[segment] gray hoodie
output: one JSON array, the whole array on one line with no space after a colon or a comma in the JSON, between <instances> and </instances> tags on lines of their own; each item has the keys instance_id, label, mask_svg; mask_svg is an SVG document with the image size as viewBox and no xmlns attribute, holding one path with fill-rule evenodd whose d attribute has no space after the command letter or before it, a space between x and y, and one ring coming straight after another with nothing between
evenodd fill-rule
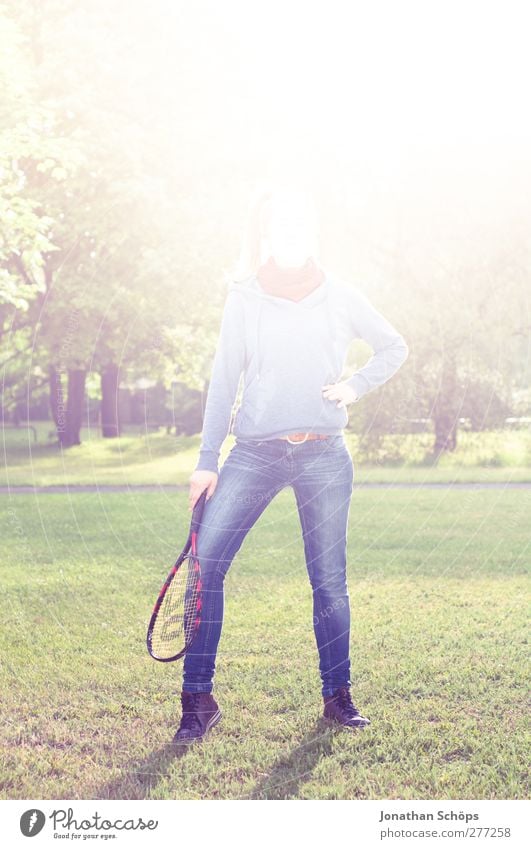
<instances>
[{"instance_id":1,"label":"gray hoodie","mask_svg":"<svg viewBox=\"0 0 531 849\"><path fill-rule=\"evenodd\" d=\"M262 289L255 274L241 283L231 283L228 288L206 402L201 445L196 469L217 471L221 446L229 431L238 439L266 440L292 433L311 432L338 435L348 423L347 408L337 408L337 401L323 398L322 386L341 381L348 347L355 338L363 338L375 352L365 365L345 380L355 391L358 400L390 379L407 359L408 347L403 337L360 291L324 269L326 279L319 287L298 302L268 294ZM233 408L243 372L243 391L240 405L232 418Z\"/></svg>"}]
</instances>

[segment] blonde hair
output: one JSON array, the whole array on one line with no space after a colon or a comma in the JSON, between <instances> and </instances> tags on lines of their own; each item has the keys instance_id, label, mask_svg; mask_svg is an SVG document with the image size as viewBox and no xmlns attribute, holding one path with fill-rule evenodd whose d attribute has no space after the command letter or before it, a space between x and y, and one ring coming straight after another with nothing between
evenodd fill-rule
<instances>
[{"instance_id":1,"label":"blonde hair","mask_svg":"<svg viewBox=\"0 0 531 849\"><path fill-rule=\"evenodd\" d=\"M236 282L240 282L256 273L261 263L261 253L262 239L268 234L272 214L279 209L302 209L307 214L314 247L317 250L318 236L318 219L316 207L312 193L306 187L292 183L277 183L266 187L262 186L254 191L249 204L246 224L242 237L239 257L230 278Z\"/></svg>"}]
</instances>

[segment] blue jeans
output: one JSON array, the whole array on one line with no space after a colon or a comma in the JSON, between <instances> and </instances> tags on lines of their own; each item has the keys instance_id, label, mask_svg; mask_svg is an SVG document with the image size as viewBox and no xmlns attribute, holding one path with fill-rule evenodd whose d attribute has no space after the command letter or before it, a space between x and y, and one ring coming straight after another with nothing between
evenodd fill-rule
<instances>
[{"instance_id":1,"label":"blue jeans","mask_svg":"<svg viewBox=\"0 0 531 849\"><path fill-rule=\"evenodd\" d=\"M205 504L197 542L197 550L202 572L203 594L202 620L191 646L184 659L183 689L190 692L212 692L218 642L221 635L224 605L224 580L233 559L248 532L274 497L287 486L293 486L303 537L306 566L313 594L313 624L318 652L323 695L331 695L336 688L350 685L350 659L349 655L350 611L346 575L347 525L354 478L353 462L342 434L309 441L296 445L280 439L262 441L237 439L222 467L214 494Z\"/></svg>"}]
</instances>

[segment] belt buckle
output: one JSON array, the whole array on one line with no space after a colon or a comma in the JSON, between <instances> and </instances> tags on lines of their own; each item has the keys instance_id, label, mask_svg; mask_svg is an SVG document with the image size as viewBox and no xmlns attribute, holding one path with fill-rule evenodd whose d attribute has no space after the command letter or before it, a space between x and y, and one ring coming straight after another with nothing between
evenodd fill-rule
<instances>
[{"instance_id":1,"label":"belt buckle","mask_svg":"<svg viewBox=\"0 0 531 849\"><path fill-rule=\"evenodd\" d=\"M286 438L288 442L293 445L303 444L307 440L309 436L309 432L304 433L304 438L305 439L292 441L289 434Z\"/></svg>"}]
</instances>

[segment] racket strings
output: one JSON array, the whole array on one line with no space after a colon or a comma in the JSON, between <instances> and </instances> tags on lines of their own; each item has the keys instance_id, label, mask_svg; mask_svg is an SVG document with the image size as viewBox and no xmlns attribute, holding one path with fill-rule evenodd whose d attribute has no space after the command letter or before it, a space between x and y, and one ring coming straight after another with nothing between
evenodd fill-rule
<instances>
[{"instance_id":1,"label":"racket strings","mask_svg":"<svg viewBox=\"0 0 531 849\"><path fill-rule=\"evenodd\" d=\"M155 621L151 639L153 652L159 657L172 657L185 649L189 644L200 622L201 614L201 581L199 561L192 555L188 555L179 567L166 591Z\"/></svg>"}]
</instances>

